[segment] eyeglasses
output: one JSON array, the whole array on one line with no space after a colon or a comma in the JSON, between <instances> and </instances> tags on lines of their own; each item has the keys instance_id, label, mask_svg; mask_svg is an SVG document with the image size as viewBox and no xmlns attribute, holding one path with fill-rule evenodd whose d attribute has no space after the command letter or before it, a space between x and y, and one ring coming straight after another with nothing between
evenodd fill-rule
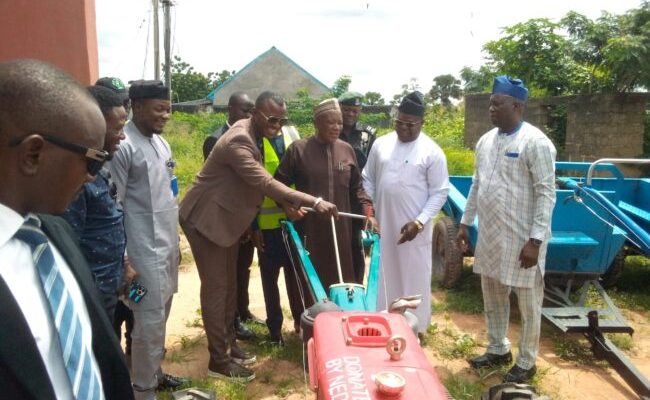
<instances>
[{"instance_id":1,"label":"eyeglasses","mask_svg":"<svg viewBox=\"0 0 650 400\"><path fill-rule=\"evenodd\" d=\"M285 117L270 116L266 116L260 109L260 114L266 119L267 123L272 124L270 125L275 125L280 124L278 125L283 126L287 124L289 120Z\"/></svg>"},{"instance_id":2,"label":"eyeglasses","mask_svg":"<svg viewBox=\"0 0 650 400\"><path fill-rule=\"evenodd\" d=\"M94 149L68 142L58 137L39 133L40 136L46 141L59 147L85 156L87 160L87 171L89 175L94 176L100 171L104 164L109 158L109 153L103 150ZM26 137L22 138L17 138L10 141L9 146L18 146Z\"/></svg>"},{"instance_id":3,"label":"eyeglasses","mask_svg":"<svg viewBox=\"0 0 650 400\"><path fill-rule=\"evenodd\" d=\"M411 129L421 124L422 122L423 121L413 122L404 121L397 119L395 119L394 122L395 126L403 126L409 129Z\"/></svg>"}]
</instances>

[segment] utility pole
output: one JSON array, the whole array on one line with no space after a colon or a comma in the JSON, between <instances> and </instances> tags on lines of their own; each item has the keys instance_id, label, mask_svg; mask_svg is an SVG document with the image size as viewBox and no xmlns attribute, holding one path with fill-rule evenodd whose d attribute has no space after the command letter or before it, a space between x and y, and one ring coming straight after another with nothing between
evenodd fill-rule
<instances>
[{"instance_id":1,"label":"utility pole","mask_svg":"<svg viewBox=\"0 0 650 400\"><path fill-rule=\"evenodd\" d=\"M171 15L171 10L170 8L172 4L172 0L162 0L163 7L164 21L164 50L165 54L164 69L164 78L165 86L171 89ZM170 91L170 97L171 95L171 90Z\"/></svg>"},{"instance_id":2,"label":"utility pole","mask_svg":"<svg viewBox=\"0 0 650 400\"><path fill-rule=\"evenodd\" d=\"M154 30L154 77L156 80L160 80L160 66L159 43L159 16L158 12L159 4L159 0L153 0L153 8Z\"/></svg>"}]
</instances>

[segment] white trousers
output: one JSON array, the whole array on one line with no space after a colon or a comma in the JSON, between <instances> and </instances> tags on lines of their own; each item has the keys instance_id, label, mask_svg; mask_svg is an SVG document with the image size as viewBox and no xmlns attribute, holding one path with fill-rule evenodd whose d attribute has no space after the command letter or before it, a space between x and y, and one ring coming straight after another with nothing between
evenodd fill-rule
<instances>
[{"instance_id":1,"label":"white trousers","mask_svg":"<svg viewBox=\"0 0 650 400\"><path fill-rule=\"evenodd\" d=\"M535 364L539 348L539 343L541 323L541 312L544 293L544 283L539 269L535 280L535 286L531 288L511 287L503 284L497 279L481 275L481 280L488 339L487 353L502 355L510 351L510 342L507 337L508 326L509 322L510 304L509 296L511 291L516 294L520 312L522 329L519 344L519 351L517 356L516 363L520 368L531 369Z\"/></svg>"}]
</instances>

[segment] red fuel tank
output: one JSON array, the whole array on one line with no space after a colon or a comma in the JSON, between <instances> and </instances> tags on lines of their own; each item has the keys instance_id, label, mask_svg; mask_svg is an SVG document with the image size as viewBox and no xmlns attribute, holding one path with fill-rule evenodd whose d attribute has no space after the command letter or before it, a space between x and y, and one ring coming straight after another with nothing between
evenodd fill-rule
<instances>
[{"instance_id":1,"label":"red fuel tank","mask_svg":"<svg viewBox=\"0 0 650 400\"><path fill-rule=\"evenodd\" d=\"M312 390L316 392L318 400L365 400L376 399L441 400L448 399L447 393L419 345L417 338L401 314L358 312L326 312L317 316L314 323L314 333L308 344L308 353L310 384Z\"/></svg>"}]
</instances>

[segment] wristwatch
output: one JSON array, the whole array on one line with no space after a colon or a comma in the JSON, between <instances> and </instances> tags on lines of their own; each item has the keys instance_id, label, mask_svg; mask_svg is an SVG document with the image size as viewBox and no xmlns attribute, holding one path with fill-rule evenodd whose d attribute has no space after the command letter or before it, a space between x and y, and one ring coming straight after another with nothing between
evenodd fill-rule
<instances>
[{"instance_id":1,"label":"wristwatch","mask_svg":"<svg viewBox=\"0 0 650 400\"><path fill-rule=\"evenodd\" d=\"M420 221L416 219L416 220L413 221L417 227L418 232L421 232L423 230L424 226Z\"/></svg>"},{"instance_id":2,"label":"wristwatch","mask_svg":"<svg viewBox=\"0 0 650 400\"><path fill-rule=\"evenodd\" d=\"M530 238L529 240L534 246L539 247L541 246L542 242L543 241L535 238Z\"/></svg>"}]
</instances>

